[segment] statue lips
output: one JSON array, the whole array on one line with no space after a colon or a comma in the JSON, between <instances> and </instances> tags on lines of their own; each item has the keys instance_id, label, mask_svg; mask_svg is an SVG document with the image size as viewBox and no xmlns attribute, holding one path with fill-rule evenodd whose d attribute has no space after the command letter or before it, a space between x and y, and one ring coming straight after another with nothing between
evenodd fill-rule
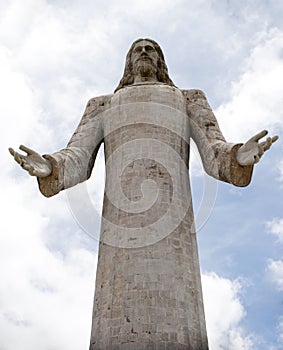
<instances>
[{"instance_id":1,"label":"statue lips","mask_svg":"<svg viewBox=\"0 0 283 350\"><path fill-rule=\"evenodd\" d=\"M146 54L142 54L138 59L137 61L148 61L152 62L152 59Z\"/></svg>"}]
</instances>

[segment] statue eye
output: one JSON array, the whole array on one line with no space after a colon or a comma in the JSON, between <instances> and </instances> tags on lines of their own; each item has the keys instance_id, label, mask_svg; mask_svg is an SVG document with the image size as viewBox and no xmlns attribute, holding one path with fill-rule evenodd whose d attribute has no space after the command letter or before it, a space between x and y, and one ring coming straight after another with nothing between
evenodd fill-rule
<instances>
[{"instance_id":1,"label":"statue eye","mask_svg":"<svg viewBox=\"0 0 283 350\"><path fill-rule=\"evenodd\" d=\"M146 51L150 52L154 51L154 48L151 46L148 45L145 47Z\"/></svg>"},{"instance_id":2,"label":"statue eye","mask_svg":"<svg viewBox=\"0 0 283 350\"><path fill-rule=\"evenodd\" d=\"M139 53L142 51L142 47L140 46L139 46L135 48L134 51L134 52Z\"/></svg>"}]
</instances>

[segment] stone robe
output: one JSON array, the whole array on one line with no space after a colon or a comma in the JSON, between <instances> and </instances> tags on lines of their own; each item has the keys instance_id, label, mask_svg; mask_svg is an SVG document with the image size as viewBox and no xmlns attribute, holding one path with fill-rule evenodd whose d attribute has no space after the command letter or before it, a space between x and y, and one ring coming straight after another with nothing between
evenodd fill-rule
<instances>
[{"instance_id":1,"label":"stone robe","mask_svg":"<svg viewBox=\"0 0 283 350\"><path fill-rule=\"evenodd\" d=\"M53 169L50 176L38 179L41 192L47 197L89 179L100 144L104 141L106 166L106 178L95 292L90 349L179 349L208 350L196 238L188 172L190 138L196 142L206 172L215 178L239 186L248 186L252 175L252 166L240 166L236 160L236 153L241 144L226 143L203 92L199 90L183 90L160 83L133 85L120 89L114 94L90 99L77 129L65 149L45 157L52 163Z\"/></svg>"}]
</instances>

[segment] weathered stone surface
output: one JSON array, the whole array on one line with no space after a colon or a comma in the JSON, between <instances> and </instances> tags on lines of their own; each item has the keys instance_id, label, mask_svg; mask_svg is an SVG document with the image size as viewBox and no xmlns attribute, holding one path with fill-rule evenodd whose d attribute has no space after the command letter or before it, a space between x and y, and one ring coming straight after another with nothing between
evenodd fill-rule
<instances>
[{"instance_id":1,"label":"weathered stone surface","mask_svg":"<svg viewBox=\"0 0 283 350\"><path fill-rule=\"evenodd\" d=\"M94 307L91 349L133 349L162 348L182 349L195 348L201 344L204 350L207 346L195 236L188 178L189 124L183 94L175 88L157 85L128 87L119 91L111 101L111 114L104 113L102 126L106 130L105 147L107 176L106 183L96 288ZM142 196L141 183L148 179L154 180L158 188L158 196L154 202L151 193ZM113 162L108 162L109 157L114 157ZM118 168L118 173L123 176L115 176ZM177 222L173 221L178 216ZM121 186L121 192L117 189Z\"/></svg>"},{"instance_id":2,"label":"weathered stone surface","mask_svg":"<svg viewBox=\"0 0 283 350\"><path fill-rule=\"evenodd\" d=\"M93 99L88 104L84 115L67 148L47 157L54 167L51 176L39 179L40 190L48 197L89 177L99 145L103 141L105 146L106 168L106 182L94 304L92 333L90 349L208 349L207 343L198 258L188 173L189 149L190 136L196 140L206 171L216 178L241 186L249 184L252 167L241 167L235 160L234 149L240 145L226 143L221 133L215 118L202 92L198 90L180 90L172 86L152 84L125 87L114 94ZM142 183L149 180L154 181L155 185L142 193Z\"/></svg>"},{"instance_id":3,"label":"weathered stone surface","mask_svg":"<svg viewBox=\"0 0 283 350\"><path fill-rule=\"evenodd\" d=\"M191 136L196 142L206 171L215 178L241 186L247 185L251 179L252 166L241 167L235 160L235 151L240 145L227 143L220 131L216 120L202 92L198 90L182 90L163 84L141 85L124 87L114 94L93 99L88 103L84 116L65 150L47 156L54 168L50 176L38 179L42 194L49 196L87 179L90 175L96 153L101 142L104 141L106 164L106 182L93 314L91 342L90 349L208 349L207 342L195 230L188 177L189 145Z\"/></svg>"}]
</instances>

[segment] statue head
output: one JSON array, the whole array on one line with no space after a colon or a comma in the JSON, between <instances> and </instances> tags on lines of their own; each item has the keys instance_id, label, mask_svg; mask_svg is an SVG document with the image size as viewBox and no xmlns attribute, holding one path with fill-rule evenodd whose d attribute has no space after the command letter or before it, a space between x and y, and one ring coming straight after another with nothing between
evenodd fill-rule
<instances>
[{"instance_id":1,"label":"statue head","mask_svg":"<svg viewBox=\"0 0 283 350\"><path fill-rule=\"evenodd\" d=\"M133 42L127 54L125 67L123 76L118 86L115 90L115 92L120 89L126 86L134 84L136 76L138 76L144 81L152 81L161 82L173 86L175 86L168 74L168 70L165 62L163 53L160 47L154 40L150 39L143 39L141 38Z\"/></svg>"}]
</instances>

